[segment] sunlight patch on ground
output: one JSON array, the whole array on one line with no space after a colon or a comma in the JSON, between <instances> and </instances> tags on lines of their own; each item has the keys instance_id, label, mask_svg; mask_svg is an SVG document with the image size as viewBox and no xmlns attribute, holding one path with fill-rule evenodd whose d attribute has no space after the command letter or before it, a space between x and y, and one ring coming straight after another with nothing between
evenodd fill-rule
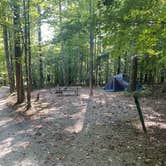
<instances>
[{"instance_id":1,"label":"sunlight patch on ground","mask_svg":"<svg viewBox=\"0 0 166 166\"><path fill-rule=\"evenodd\" d=\"M74 119L77 119L76 123L72 126L69 127L64 130L67 131L71 133L78 133L82 131L84 125L84 121L86 110L85 106L84 108L82 108L81 112L78 113L71 116L73 120Z\"/></svg>"},{"instance_id":2,"label":"sunlight patch on ground","mask_svg":"<svg viewBox=\"0 0 166 166\"><path fill-rule=\"evenodd\" d=\"M128 107L133 108L137 107L133 104L128 104Z\"/></svg>"},{"instance_id":3,"label":"sunlight patch on ground","mask_svg":"<svg viewBox=\"0 0 166 166\"><path fill-rule=\"evenodd\" d=\"M15 148L21 148L26 149L26 148L31 146L31 143L29 141L25 141L23 142L19 142L14 145Z\"/></svg>"},{"instance_id":4,"label":"sunlight patch on ground","mask_svg":"<svg viewBox=\"0 0 166 166\"><path fill-rule=\"evenodd\" d=\"M162 122L164 123L160 122L156 122L148 120L148 121L145 122L146 129L147 128L154 127L160 129L166 129L166 123ZM137 121L133 123L133 126L140 130L142 130L142 126L140 121Z\"/></svg>"},{"instance_id":5,"label":"sunlight patch on ground","mask_svg":"<svg viewBox=\"0 0 166 166\"><path fill-rule=\"evenodd\" d=\"M162 129L166 129L166 124L161 122L157 122L149 121L144 124L148 127L152 127L152 126Z\"/></svg>"},{"instance_id":6,"label":"sunlight patch on ground","mask_svg":"<svg viewBox=\"0 0 166 166\"><path fill-rule=\"evenodd\" d=\"M0 127L2 128L6 127L9 122L11 122L11 119L5 119L5 118L2 120L0 120Z\"/></svg>"},{"instance_id":7,"label":"sunlight patch on ground","mask_svg":"<svg viewBox=\"0 0 166 166\"><path fill-rule=\"evenodd\" d=\"M87 94L82 94L81 93L80 98L84 99L88 99L89 97L89 95Z\"/></svg>"},{"instance_id":8,"label":"sunlight patch on ground","mask_svg":"<svg viewBox=\"0 0 166 166\"><path fill-rule=\"evenodd\" d=\"M12 141L13 141L14 138L12 137L10 137L6 139L1 142L0 147L3 147L4 145L9 147L10 146Z\"/></svg>"},{"instance_id":9,"label":"sunlight patch on ground","mask_svg":"<svg viewBox=\"0 0 166 166\"><path fill-rule=\"evenodd\" d=\"M38 165L37 161L30 159L25 159L20 162L21 161L15 161L13 164L13 166L39 166L39 163Z\"/></svg>"},{"instance_id":10,"label":"sunlight patch on ground","mask_svg":"<svg viewBox=\"0 0 166 166\"><path fill-rule=\"evenodd\" d=\"M8 154L12 152L12 147L11 149L12 141L15 139L11 137L12 138L8 138L4 140L1 142L0 143L0 158L2 158Z\"/></svg>"},{"instance_id":11,"label":"sunlight patch on ground","mask_svg":"<svg viewBox=\"0 0 166 166\"><path fill-rule=\"evenodd\" d=\"M9 147L6 148L5 148L1 151L0 152L0 159L1 159L5 158L3 157L11 153L12 151L13 150Z\"/></svg>"},{"instance_id":12,"label":"sunlight patch on ground","mask_svg":"<svg viewBox=\"0 0 166 166\"><path fill-rule=\"evenodd\" d=\"M6 100L0 100L0 106L3 106L6 102Z\"/></svg>"}]
</instances>

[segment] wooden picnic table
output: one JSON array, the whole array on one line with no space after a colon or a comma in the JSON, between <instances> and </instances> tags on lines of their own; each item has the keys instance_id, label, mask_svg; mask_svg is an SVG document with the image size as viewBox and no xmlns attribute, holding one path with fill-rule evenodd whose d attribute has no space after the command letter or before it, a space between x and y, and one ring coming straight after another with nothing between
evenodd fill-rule
<instances>
[{"instance_id":1,"label":"wooden picnic table","mask_svg":"<svg viewBox=\"0 0 166 166\"><path fill-rule=\"evenodd\" d=\"M60 97L61 96L65 94L65 92L74 92L74 95L78 96L78 92L79 88L77 87L59 87L56 89L56 93L58 93ZM72 93L68 94L68 95L72 95L70 94Z\"/></svg>"}]
</instances>

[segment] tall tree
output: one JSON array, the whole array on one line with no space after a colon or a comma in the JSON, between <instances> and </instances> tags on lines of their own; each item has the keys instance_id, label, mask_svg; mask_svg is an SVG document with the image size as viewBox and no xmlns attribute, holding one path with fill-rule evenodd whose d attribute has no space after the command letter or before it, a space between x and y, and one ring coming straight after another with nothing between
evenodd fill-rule
<instances>
[{"instance_id":1,"label":"tall tree","mask_svg":"<svg viewBox=\"0 0 166 166\"><path fill-rule=\"evenodd\" d=\"M23 80L22 65L22 57L21 44L20 46L21 42L21 37L20 30L21 32L20 23L20 2L19 0L15 0L13 3L14 17L13 16L14 32L14 46L15 62L16 78L16 82L17 98L17 102L18 104L23 102L25 97L24 92Z\"/></svg>"},{"instance_id":2,"label":"tall tree","mask_svg":"<svg viewBox=\"0 0 166 166\"><path fill-rule=\"evenodd\" d=\"M136 90L137 76L137 57L138 59L137 55L136 55L132 57L131 60L131 67L130 76L129 91L135 91Z\"/></svg>"},{"instance_id":3,"label":"tall tree","mask_svg":"<svg viewBox=\"0 0 166 166\"><path fill-rule=\"evenodd\" d=\"M32 75L31 68L31 39L30 26L31 28L30 23L30 0L28 0L27 4L28 12L27 21L28 33L27 31L28 39L28 80L29 78L27 93L27 104L30 108L31 104L31 98L32 84L32 80L31 73Z\"/></svg>"},{"instance_id":4,"label":"tall tree","mask_svg":"<svg viewBox=\"0 0 166 166\"><path fill-rule=\"evenodd\" d=\"M93 96L93 65L94 49L94 1L92 0L90 0L90 65L89 78L89 82L90 94L88 95Z\"/></svg>"},{"instance_id":5,"label":"tall tree","mask_svg":"<svg viewBox=\"0 0 166 166\"><path fill-rule=\"evenodd\" d=\"M10 91L11 93L14 92L15 86L14 75L14 71L11 69L13 69L12 65L13 65L11 61L11 59L9 51L8 36L8 30L6 24L4 24L3 27L3 35L4 43L5 53L6 63L8 75L9 84L10 88Z\"/></svg>"},{"instance_id":6,"label":"tall tree","mask_svg":"<svg viewBox=\"0 0 166 166\"><path fill-rule=\"evenodd\" d=\"M37 10L38 10L39 19L38 22L38 44L39 58L39 78L40 76L39 81L39 87L42 88L43 88L44 84L44 80L43 69L43 64L42 49L42 44L41 46L42 40L42 36L41 32L42 34L41 29L41 8L39 3Z\"/></svg>"},{"instance_id":7,"label":"tall tree","mask_svg":"<svg viewBox=\"0 0 166 166\"><path fill-rule=\"evenodd\" d=\"M62 70L63 80L63 84L66 85L67 84L66 71L65 63L64 50L64 46L63 42L65 41L62 41L61 44L61 50L62 64ZM62 33L62 2L63 1L59 0L59 19L60 29L60 33Z\"/></svg>"},{"instance_id":8,"label":"tall tree","mask_svg":"<svg viewBox=\"0 0 166 166\"><path fill-rule=\"evenodd\" d=\"M24 41L25 57L25 62L26 74L27 90L27 108L28 110L31 106L31 48L30 44L31 46L30 35L30 18L29 16L30 0L27 1L27 4L25 0L23 1L24 11Z\"/></svg>"}]
</instances>

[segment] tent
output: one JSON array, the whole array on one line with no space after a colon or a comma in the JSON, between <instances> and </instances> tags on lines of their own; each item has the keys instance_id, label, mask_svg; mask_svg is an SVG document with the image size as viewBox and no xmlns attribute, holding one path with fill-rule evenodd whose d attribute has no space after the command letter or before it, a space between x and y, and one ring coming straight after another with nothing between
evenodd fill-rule
<instances>
[{"instance_id":1,"label":"tent","mask_svg":"<svg viewBox=\"0 0 166 166\"><path fill-rule=\"evenodd\" d=\"M112 77L111 76L108 80L108 82L105 86L104 89L106 92L114 92L127 90L129 85L129 77L127 75L121 74L117 74L119 75L116 75ZM143 88L142 87L140 83L138 81L137 83L137 87L135 88L139 89Z\"/></svg>"},{"instance_id":2,"label":"tent","mask_svg":"<svg viewBox=\"0 0 166 166\"><path fill-rule=\"evenodd\" d=\"M122 91L128 88L128 80L127 76L126 76L122 74L118 74L118 75L111 77L108 79L108 83L105 85L104 90L108 92L111 92Z\"/></svg>"}]
</instances>

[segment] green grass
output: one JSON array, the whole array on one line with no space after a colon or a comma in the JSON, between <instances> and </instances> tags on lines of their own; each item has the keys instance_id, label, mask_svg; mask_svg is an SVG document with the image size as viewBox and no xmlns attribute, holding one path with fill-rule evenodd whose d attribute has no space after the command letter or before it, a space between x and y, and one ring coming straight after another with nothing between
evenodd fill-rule
<instances>
[{"instance_id":1,"label":"green grass","mask_svg":"<svg viewBox=\"0 0 166 166\"><path fill-rule=\"evenodd\" d=\"M127 97L134 96L132 95L137 95L139 97L146 97L151 95L152 93L152 89L149 87L145 87L141 90L138 90L133 92L125 91L124 90L124 95Z\"/></svg>"}]
</instances>

